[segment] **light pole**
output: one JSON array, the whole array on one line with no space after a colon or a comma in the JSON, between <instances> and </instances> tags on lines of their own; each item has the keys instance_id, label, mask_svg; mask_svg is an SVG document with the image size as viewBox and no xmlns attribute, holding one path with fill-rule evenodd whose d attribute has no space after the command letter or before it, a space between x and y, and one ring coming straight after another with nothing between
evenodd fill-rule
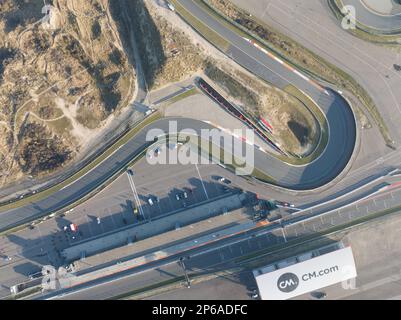
<instances>
[{"instance_id":1,"label":"light pole","mask_svg":"<svg viewBox=\"0 0 401 320\"><path fill-rule=\"evenodd\" d=\"M188 290L191 286L190 280L187 272L186 266L184 262L185 258L183 257L181 257L179 261L179 263L182 268L184 272L185 277L187 284L187 285ZM186 258L189 259L189 258L190 257Z\"/></svg>"}]
</instances>

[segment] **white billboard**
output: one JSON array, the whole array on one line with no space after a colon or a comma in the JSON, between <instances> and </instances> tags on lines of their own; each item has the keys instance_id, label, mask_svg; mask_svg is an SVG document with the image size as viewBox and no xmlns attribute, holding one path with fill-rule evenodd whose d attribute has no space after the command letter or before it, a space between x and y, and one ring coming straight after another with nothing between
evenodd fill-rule
<instances>
[{"instance_id":1,"label":"white billboard","mask_svg":"<svg viewBox=\"0 0 401 320\"><path fill-rule=\"evenodd\" d=\"M260 294L263 300L285 300L335 284L344 281L351 279L356 278L357 274L353 255L351 247L347 247L342 249L326 254L280 269L260 275L255 275Z\"/></svg>"}]
</instances>

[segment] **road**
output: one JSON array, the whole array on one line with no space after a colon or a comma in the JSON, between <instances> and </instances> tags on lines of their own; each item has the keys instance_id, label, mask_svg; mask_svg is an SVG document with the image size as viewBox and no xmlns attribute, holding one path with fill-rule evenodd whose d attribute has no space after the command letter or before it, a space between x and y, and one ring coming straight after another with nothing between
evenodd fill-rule
<instances>
[{"instance_id":1,"label":"road","mask_svg":"<svg viewBox=\"0 0 401 320\"><path fill-rule=\"evenodd\" d=\"M325 0L311 0L307 1L297 0L233 0L233 3L244 9L269 26L296 41L347 73L355 79L369 94L379 110L396 144L400 144L401 130L399 124L401 120L401 93L398 88L401 82L401 75L393 68L393 64L401 64L401 55L394 50L390 50L383 46L378 46L360 39L341 28L339 21L333 15ZM361 131L361 162L374 161L392 151L385 147L378 131L374 128Z\"/></svg>"},{"instance_id":2,"label":"road","mask_svg":"<svg viewBox=\"0 0 401 320\"><path fill-rule=\"evenodd\" d=\"M401 28L401 14L381 14L369 9L361 0L342 0L344 5L349 5L354 7L356 11L356 20L360 23L364 25L377 30L382 33L387 34L395 33L400 32Z\"/></svg>"},{"instance_id":3,"label":"road","mask_svg":"<svg viewBox=\"0 0 401 320\"><path fill-rule=\"evenodd\" d=\"M374 212L376 210L387 208L392 205L399 203L399 193L395 194L391 193L391 194L372 201L363 206L357 205L353 205L347 208L335 211L324 217L317 217L313 219L313 222L309 221L307 223L296 225L292 225L288 226L288 232L287 236L290 235L297 237L304 232L308 234L325 229L325 227L343 222L352 220L353 218L362 216L370 212ZM240 42L230 49L235 59L235 53L238 48L237 46L241 47L244 44ZM383 162L379 163L373 163L371 167L383 168ZM134 283L126 283L122 280L120 285L123 286L128 287ZM254 48L249 48L250 52L245 54L247 57L254 55L251 52ZM98 297L105 293L99 293L94 295ZM297 179L293 175L291 179ZM80 298L85 297L85 295L81 295ZM284 81L281 85L285 85ZM343 202L347 202L346 198ZM92 296L88 294L86 297ZM146 280L144 283L148 283Z\"/></svg>"},{"instance_id":4,"label":"road","mask_svg":"<svg viewBox=\"0 0 401 320\"><path fill-rule=\"evenodd\" d=\"M255 167L265 172L284 187L298 190L315 188L328 183L340 174L347 164L354 150L356 138L356 125L353 113L347 102L336 91L320 89L300 75L293 72L271 57L265 54L238 35L233 32L210 16L191 1L181 1L182 5L200 20L207 24L231 43L229 54L233 59L256 74L280 88L292 84L308 94L320 107L326 116L330 129L330 138L326 148L320 157L310 164L303 166L293 166L255 149ZM201 129L213 129L210 125L190 119L177 118L159 120L143 130L110 157L77 181L47 198L23 207L0 213L0 231L58 210L80 199L105 182L112 174L122 169L144 146L147 131L153 128L158 128L167 132L170 120L177 121L179 129L191 128L199 133Z\"/></svg>"},{"instance_id":5,"label":"road","mask_svg":"<svg viewBox=\"0 0 401 320\"><path fill-rule=\"evenodd\" d=\"M232 59L252 72L252 73L273 84L279 88L283 88L290 84L292 84L310 96L319 106L326 116L329 125L330 137L328 145L325 151L320 158L310 165L303 167L305 170L288 170L288 174L277 179L283 186L298 189L304 188L305 189L322 184L322 177L312 177L316 171L322 169L324 165L326 170L332 170L337 173L331 175L326 181L326 183L338 175L339 171L339 167L345 167L344 158L347 164L354 148L356 136L356 130L355 119L351 109L347 102L336 92L329 90L330 94L327 96L323 89L319 89L309 81L300 76L284 65L252 45L239 35L220 23L201 8L193 1L189 1L179 0L178 2L199 20L219 34L230 43L230 47L227 53ZM338 168L333 167L331 161L335 156ZM294 175L298 176L298 186L294 185ZM264 167L255 166L265 171ZM323 164L331 163L327 167Z\"/></svg>"},{"instance_id":6,"label":"road","mask_svg":"<svg viewBox=\"0 0 401 320\"><path fill-rule=\"evenodd\" d=\"M43 265L52 265L58 267L65 264L59 256L61 251L76 242L119 229L137 223L137 219L125 204L133 199L133 194L128 181L127 174L123 174L111 184L89 200L75 208L73 212L67 214L63 217L58 217L47 220L31 230L25 229L6 237L0 237L0 255L6 255L13 258L11 262L0 261L0 284L5 289L0 291L0 298L9 294L9 286L26 281L29 275L39 271ZM225 177L232 181L230 187L256 193L263 199L274 199L291 202L300 208L311 208L295 214L297 218L321 214L327 211L339 208L371 194L380 188L384 184L389 184L399 182L399 176L384 176L361 182L357 180L360 184L352 185L344 190L341 187L342 183L320 194L318 202L316 194L307 194L303 196L287 194L245 179L232 173L217 165L199 165L200 178L195 166L181 165L163 165L153 166L143 159L133 166L136 189L145 215L151 214L152 218L168 213L180 208L183 204L175 199L175 194L185 188L191 188L193 192L186 201L187 204L206 200L206 195L200 182L204 182L209 197L213 198L221 193L222 184L218 183L214 177L221 176ZM75 241L63 231L63 227L72 223L76 224L82 234L77 234ZM151 206L146 201L150 194L160 199L159 205ZM392 193L395 198L393 202L385 202L387 207L395 205L401 198ZM358 209L355 205L349 207L350 211ZM97 223L96 218L101 218L101 225ZM360 208L363 212L367 212L365 208ZM161 243L168 243L167 239Z\"/></svg>"},{"instance_id":7,"label":"road","mask_svg":"<svg viewBox=\"0 0 401 320\"><path fill-rule=\"evenodd\" d=\"M400 265L401 257L399 247L400 235L399 231L401 220L400 215L391 217L377 221L373 221L364 226L354 228L341 236L343 243L351 245L356 263L358 276L355 282L348 282L349 286L345 288L341 283L319 290L327 293L327 300L401 300L400 289L401 282ZM168 300L172 299L185 300L205 299L210 300L234 299L236 300L249 299L250 289L257 287L252 272L248 269L232 274L222 276L194 285L189 290L183 286L163 293L150 295L149 299ZM311 300L310 294L294 297L294 300ZM291 256L290 252L284 256Z\"/></svg>"},{"instance_id":8,"label":"road","mask_svg":"<svg viewBox=\"0 0 401 320\"><path fill-rule=\"evenodd\" d=\"M81 300L90 299L103 299L112 298L118 295L126 293L134 289L146 287L184 274L182 268L177 262L181 256L173 256L161 261L153 262L148 265L103 279L69 290L49 293L39 297L41 299L57 298L73 300L77 299ZM282 234L279 230L268 232L260 229L257 231L251 231L245 234L238 235L221 241L216 245L209 245L186 252L186 256L192 257L185 262L188 272L201 272L206 274L221 271L233 266L233 259L240 255L253 252L259 250L264 247L284 242Z\"/></svg>"},{"instance_id":9,"label":"road","mask_svg":"<svg viewBox=\"0 0 401 320\"><path fill-rule=\"evenodd\" d=\"M284 244L291 240L321 232L335 226L343 224L381 210L397 206L401 197L401 190L398 188L366 201L339 209L330 211L323 215L315 216L297 223L286 224L283 229L274 227L253 230L218 242L208 246L187 251L184 255L192 258L185 263L189 272L204 272L208 274L217 272L238 266L237 259L245 254L251 254L278 244ZM128 272L116 275L106 279L101 279L70 291L53 293L39 298L57 297L63 299L103 299L110 298L182 275L182 269L177 263L179 256L173 256L157 262L150 263L144 267L136 268ZM366 256L369 250L369 246L378 253L377 258L374 254L370 259L378 261L381 254L396 251L398 240L398 231L392 232L389 244L383 252L380 237L384 234L390 232L382 230L373 237L366 233L363 239L358 242L351 237L349 242L364 247L356 253L357 260L367 265L371 261ZM386 223L388 229L394 224L389 220L381 218L380 223ZM368 228L377 228L379 224L375 221L368 225ZM397 218L397 214L393 214L393 220ZM375 240L372 245L370 239Z\"/></svg>"},{"instance_id":10,"label":"road","mask_svg":"<svg viewBox=\"0 0 401 320\"><path fill-rule=\"evenodd\" d=\"M350 74L356 81L362 85L372 98L390 130L390 134L396 142L396 146L400 144L401 130L399 124L401 120L401 93L399 89L401 82L401 74L394 69L393 64L401 64L401 55L396 51L361 40L342 29L339 22L331 12L325 0L268 0L264 1L252 0L233 0L233 2L276 30L302 44L329 62ZM374 127L370 129L360 131L360 148L359 153L349 173L343 181L358 175L361 180L382 173L389 168L398 166L401 153L399 149L395 151L385 147L379 131Z\"/></svg>"}]
</instances>

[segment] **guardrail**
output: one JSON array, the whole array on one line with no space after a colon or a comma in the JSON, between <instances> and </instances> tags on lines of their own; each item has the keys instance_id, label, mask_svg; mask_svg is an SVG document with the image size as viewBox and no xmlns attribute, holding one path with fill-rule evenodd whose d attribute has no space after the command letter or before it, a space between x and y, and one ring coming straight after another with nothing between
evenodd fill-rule
<instances>
[{"instance_id":1,"label":"guardrail","mask_svg":"<svg viewBox=\"0 0 401 320\"><path fill-rule=\"evenodd\" d=\"M26 198L39 193L46 191L59 184L66 180L83 169L97 158L102 155L105 151L114 145L119 140L131 130L147 118L145 117L138 120L128 119L120 124L118 128L112 132L106 134L102 142L106 141L100 149L96 149L95 152L91 153L82 159L79 164L73 165L62 173L57 176L52 178L53 179L52 183L48 184L44 187L37 189L28 193L23 194L23 198ZM0 211L3 206L17 202L22 199L22 198L18 197L10 200L0 202ZM24 193L20 191L15 193Z\"/></svg>"},{"instance_id":2,"label":"guardrail","mask_svg":"<svg viewBox=\"0 0 401 320\"><path fill-rule=\"evenodd\" d=\"M94 191L99 190L99 185L101 188L103 184L114 177L115 174L121 171L121 167L112 172L110 172L102 182L92 190L89 190L87 194L83 196L80 200L76 200L50 212L42 213L34 217L22 220L19 222L5 228L0 228L0 233L8 232L12 230L17 228L21 228L37 220L42 219L46 220L49 215L56 215L61 213L70 208L75 206L79 203L84 199L86 199L92 195ZM134 126L128 130L124 130L124 134L121 135L110 147L103 151L103 153L98 155L98 156L95 160L100 156L102 156L105 152L111 148L117 143L131 132L140 126L144 122L138 121L136 126ZM64 183L80 171L85 169L86 165L72 175L66 178L62 181L51 186L41 191L43 192ZM157 112L153 112L147 119L153 116L157 115ZM40 196L40 193L35 194L30 196ZM133 157L134 158L138 156L142 152L141 150L138 154ZM30 198L29 197L22 200L25 201ZM144 149L148 147L147 145L144 145ZM87 164L87 165L91 165L92 161ZM122 165L122 167L126 165L129 163ZM2 208L0 205L0 210Z\"/></svg>"},{"instance_id":3,"label":"guardrail","mask_svg":"<svg viewBox=\"0 0 401 320\"><path fill-rule=\"evenodd\" d=\"M356 28L364 32L377 36L396 36L400 35L401 31L401 27L392 29L390 30L381 30L364 24L359 21L356 21ZM345 14L342 11L342 7L344 7L344 5L341 0L340 1L332 0L327 0L328 4L329 7L337 18L341 17L345 18ZM396 41L391 41L393 42L387 42L385 43L399 44L401 44L400 43Z\"/></svg>"},{"instance_id":4,"label":"guardrail","mask_svg":"<svg viewBox=\"0 0 401 320\"><path fill-rule=\"evenodd\" d=\"M286 155L284 151L283 151L265 134L240 110L228 101L210 85L203 79L199 78L198 82L201 89L211 98L219 104L222 108L255 132L258 136L268 144L275 150L281 154Z\"/></svg>"}]
</instances>

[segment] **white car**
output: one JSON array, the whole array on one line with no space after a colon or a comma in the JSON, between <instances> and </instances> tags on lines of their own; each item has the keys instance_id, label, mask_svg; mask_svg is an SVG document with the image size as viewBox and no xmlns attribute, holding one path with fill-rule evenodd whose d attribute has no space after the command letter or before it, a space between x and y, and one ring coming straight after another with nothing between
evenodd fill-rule
<instances>
[{"instance_id":1,"label":"white car","mask_svg":"<svg viewBox=\"0 0 401 320\"><path fill-rule=\"evenodd\" d=\"M175 7L170 3L168 1L167 5L170 10L174 12L175 11Z\"/></svg>"},{"instance_id":2,"label":"white car","mask_svg":"<svg viewBox=\"0 0 401 320\"><path fill-rule=\"evenodd\" d=\"M150 198L149 197L148 202L152 207L154 203L152 199Z\"/></svg>"},{"instance_id":3,"label":"white car","mask_svg":"<svg viewBox=\"0 0 401 320\"><path fill-rule=\"evenodd\" d=\"M223 177L219 179L219 182L227 184L231 184L231 181Z\"/></svg>"},{"instance_id":4,"label":"white car","mask_svg":"<svg viewBox=\"0 0 401 320\"><path fill-rule=\"evenodd\" d=\"M256 300L257 299L259 298L259 294L257 293L253 293L252 295L252 299Z\"/></svg>"},{"instance_id":5,"label":"white car","mask_svg":"<svg viewBox=\"0 0 401 320\"><path fill-rule=\"evenodd\" d=\"M253 290L251 295L252 299L257 300L255 299L259 299L259 294L257 290L255 290L257 289Z\"/></svg>"}]
</instances>

